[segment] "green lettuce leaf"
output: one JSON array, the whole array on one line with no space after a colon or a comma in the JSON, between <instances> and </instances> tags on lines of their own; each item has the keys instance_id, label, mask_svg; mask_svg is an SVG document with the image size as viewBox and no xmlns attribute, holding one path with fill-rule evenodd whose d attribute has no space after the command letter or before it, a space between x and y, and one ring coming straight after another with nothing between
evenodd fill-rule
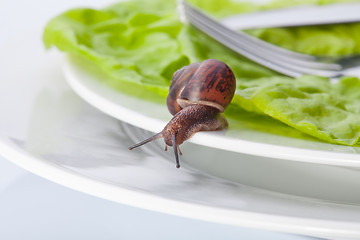
<instances>
[{"instance_id":1,"label":"green lettuce leaf","mask_svg":"<svg viewBox=\"0 0 360 240\"><path fill-rule=\"evenodd\" d=\"M47 48L54 46L63 51L89 62L89 70L95 66L108 77L102 81L110 86L128 94L164 103L173 72L191 63L213 58L226 62L232 69L237 79L237 91L231 106L225 113L229 118L241 118L246 115L252 117L257 115L262 119L266 119L262 123L268 122L269 116L286 124L271 124L286 132L287 125L322 140L333 143L349 145L356 145L359 141L360 127L360 84L358 78L345 78L333 86L327 79L313 76L306 76L296 79L285 77L253 62L228 49L200 32L180 22L177 14L175 1L161 0L133 0L116 4L103 9L82 8L70 10L50 20L44 30L43 41ZM283 47L306 53L331 56L360 53L360 24L355 24L291 28L259 29L247 31L255 36ZM289 2L296 5L298 1L278 1L264 5L226 0L190 0L218 18L237 13L256 11L277 7L287 6ZM329 1L308 1L312 3L323 4ZM250 113L245 115L244 110Z\"/></svg>"},{"instance_id":2,"label":"green lettuce leaf","mask_svg":"<svg viewBox=\"0 0 360 240\"><path fill-rule=\"evenodd\" d=\"M278 77L258 79L249 82L245 82L238 87L237 94L246 101L248 106L252 105L258 112L262 112L291 126L301 131L328 142L347 145L355 145L360 140L360 112L359 101L360 81L358 78L348 77L343 78L336 84L329 84L328 79L314 76L304 76L294 80L287 77ZM352 100L348 99L353 96Z\"/></svg>"}]
</instances>

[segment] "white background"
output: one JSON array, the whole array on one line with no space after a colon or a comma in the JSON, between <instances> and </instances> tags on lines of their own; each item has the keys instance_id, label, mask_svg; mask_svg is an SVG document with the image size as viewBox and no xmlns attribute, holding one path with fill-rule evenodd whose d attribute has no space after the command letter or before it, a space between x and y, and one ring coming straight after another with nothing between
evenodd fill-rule
<instances>
[{"instance_id":1,"label":"white background","mask_svg":"<svg viewBox=\"0 0 360 240\"><path fill-rule=\"evenodd\" d=\"M118 204L71 190L34 175L14 165L5 159L0 157L0 239L7 240L34 239L38 240L75 239L190 239L245 239L292 240L309 239L309 238L284 234L224 225L177 217ZM0 17L0 49L19 36L23 36L26 31L30 36L38 38L41 45L41 32L47 20L65 10L75 7L99 7L104 5L104 1L97 0L75 0L69 1L41 0L25 1L1 0ZM13 69L22 70L20 65ZM0 59L0 70L2 65Z\"/></svg>"}]
</instances>

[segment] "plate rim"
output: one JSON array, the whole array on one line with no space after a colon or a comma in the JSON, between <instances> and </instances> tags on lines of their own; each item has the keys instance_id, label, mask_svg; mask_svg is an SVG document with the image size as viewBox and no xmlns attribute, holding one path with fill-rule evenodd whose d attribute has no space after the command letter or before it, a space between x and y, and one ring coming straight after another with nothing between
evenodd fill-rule
<instances>
[{"instance_id":1,"label":"plate rim","mask_svg":"<svg viewBox=\"0 0 360 240\"><path fill-rule=\"evenodd\" d=\"M342 237L348 237L356 239L360 237L360 222L353 222L337 221L278 215L237 210L220 207L204 206L204 205L171 199L140 191L136 191L132 189L122 188L113 184L94 179L75 172L43 159L33 156L10 141L2 137L0 140L0 152L3 157L15 164L39 176L69 188L88 194L115 202L131 206L178 216L217 223L279 232L322 237L329 237L333 238ZM209 214L213 217L208 218Z\"/></svg>"}]
</instances>

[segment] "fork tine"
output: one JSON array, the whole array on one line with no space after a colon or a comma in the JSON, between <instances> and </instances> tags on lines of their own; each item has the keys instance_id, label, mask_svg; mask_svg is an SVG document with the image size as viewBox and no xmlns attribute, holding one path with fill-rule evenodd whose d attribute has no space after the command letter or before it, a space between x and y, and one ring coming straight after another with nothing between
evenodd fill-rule
<instances>
[{"instance_id":1,"label":"fork tine","mask_svg":"<svg viewBox=\"0 0 360 240\"><path fill-rule=\"evenodd\" d=\"M246 48L240 47L239 48L239 44L234 44L230 42L226 41L223 40L219 34L213 32L212 29L209 29L208 26L204 26L199 23L195 20L192 20L192 24L196 27L205 32L210 36L224 45L229 48L250 59L260 64L283 74L294 77L298 77L302 75L303 74L286 69L283 68L273 64L270 62L263 59L263 58L249 52ZM191 15L186 17L191 18Z\"/></svg>"},{"instance_id":2,"label":"fork tine","mask_svg":"<svg viewBox=\"0 0 360 240\"><path fill-rule=\"evenodd\" d=\"M243 55L248 58L265 66L278 72L294 77L298 77L304 74L312 74L330 77L334 77L338 74L337 72L319 69L311 69L307 67L299 66L295 65L288 61L281 61L281 59L273 59L273 56L265 54L263 51L259 51L253 48L249 48L248 44L241 41L236 41L227 35L222 31L213 27L211 24L204 23L204 21L199 21L196 16L189 14L185 14L191 22L196 27L208 34L215 39L231 49Z\"/></svg>"},{"instance_id":3,"label":"fork tine","mask_svg":"<svg viewBox=\"0 0 360 240\"><path fill-rule=\"evenodd\" d=\"M250 41L255 41L260 44L270 48L274 51L277 51L283 54L285 54L291 56L295 56L304 59L311 60L316 58L313 56L295 52L288 50L285 49L272 44L270 44L257 38L253 37L249 35L246 34L242 37L249 37ZM217 26L219 26L227 28L231 33L235 32L233 30L228 28L224 25L217 21L213 19L205 13L196 7L191 5L188 3L182 0L179 1L183 6L180 11L180 14L184 15L188 12L192 12L196 14L205 18L213 24Z\"/></svg>"},{"instance_id":4,"label":"fork tine","mask_svg":"<svg viewBox=\"0 0 360 240\"><path fill-rule=\"evenodd\" d=\"M210 19L212 27L220 31L224 31L224 34L235 39L239 41L245 41L249 47L255 48L260 51L263 51L264 54L272 55L276 61L279 58L283 59L284 61L291 62L294 64L310 68L328 70L340 70L341 66L337 64L319 62L314 56L304 55L300 56L308 56L309 59L302 58L297 57L297 53L284 49L277 50L279 47L256 38L245 33L240 32L238 33L231 30L211 19ZM194 13L192 16L206 23L207 19L200 14Z\"/></svg>"},{"instance_id":5,"label":"fork tine","mask_svg":"<svg viewBox=\"0 0 360 240\"><path fill-rule=\"evenodd\" d=\"M274 57L279 58L283 58L287 61L291 61L295 64L305 66L311 68L315 68L333 70L340 70L341 66L337 64L325 63L318 62L316 58L317 57L304 54L297 53L274 45L266 42L242 32L235 32L208 16L207 16L200 11L189 5L186 2L184 6L186 10L184 14L190 14L195 17L204 22L210 24L215 28L220 29L227 35L239 40L246 41L247 44L252 47L258 48L259 50L266 51L266 53L274 55Z\"/></svg>"},{"instance_id":6,"label":"fork tine","mask_svg":"<svg viewBox=\"0 0 360 240\"><path fill-rule=\"evenodd\" d=\"M193 24L205 32L211 31L212 32L211 36L228 47L249 58L276 71L280 72L284 74L296 77L305 74L313 74L332 77L337 74L336 72L327 70L340 70L341 66L337 64L320 63L316 61L314 56L299 54L310 58L306 59L297 57L297 53L283 49L280 49L291 54L279 54L279 51L273 51L273 47L280 48L273 45L243 33L238 33L231 30L195 9L184 3L183 7L185 8L182 14ZM283 68L289 68L294 70L292 71ZM252 56L257 53L257 57Z\"/></svg>"}]
</instances>

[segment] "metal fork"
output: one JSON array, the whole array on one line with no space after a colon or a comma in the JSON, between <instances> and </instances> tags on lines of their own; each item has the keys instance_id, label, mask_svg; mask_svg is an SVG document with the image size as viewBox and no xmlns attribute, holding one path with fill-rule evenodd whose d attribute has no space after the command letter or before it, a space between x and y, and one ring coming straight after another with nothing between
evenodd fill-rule
<instances>
[{"instance_id":1,"label":"metal fork","mask_svg":"<svg viewBox=\"0 0 360 240\"><path fill-rule=\"evenodd\" d=\"M345 75L349 75L360 76L360 55L356 55L339 58L319 57L294 52L274 45L249 35L243 32L236 32L228 28L220 22L214 19L195 7L183 0L178 0L178 10L182 21L190 23L201 31L213 38L225 46L255 62L267 67L277 72L293 77L299 77L305 74L315 75L327 77L332 79L336 79Z\"/></svg>"}]
</instances>

